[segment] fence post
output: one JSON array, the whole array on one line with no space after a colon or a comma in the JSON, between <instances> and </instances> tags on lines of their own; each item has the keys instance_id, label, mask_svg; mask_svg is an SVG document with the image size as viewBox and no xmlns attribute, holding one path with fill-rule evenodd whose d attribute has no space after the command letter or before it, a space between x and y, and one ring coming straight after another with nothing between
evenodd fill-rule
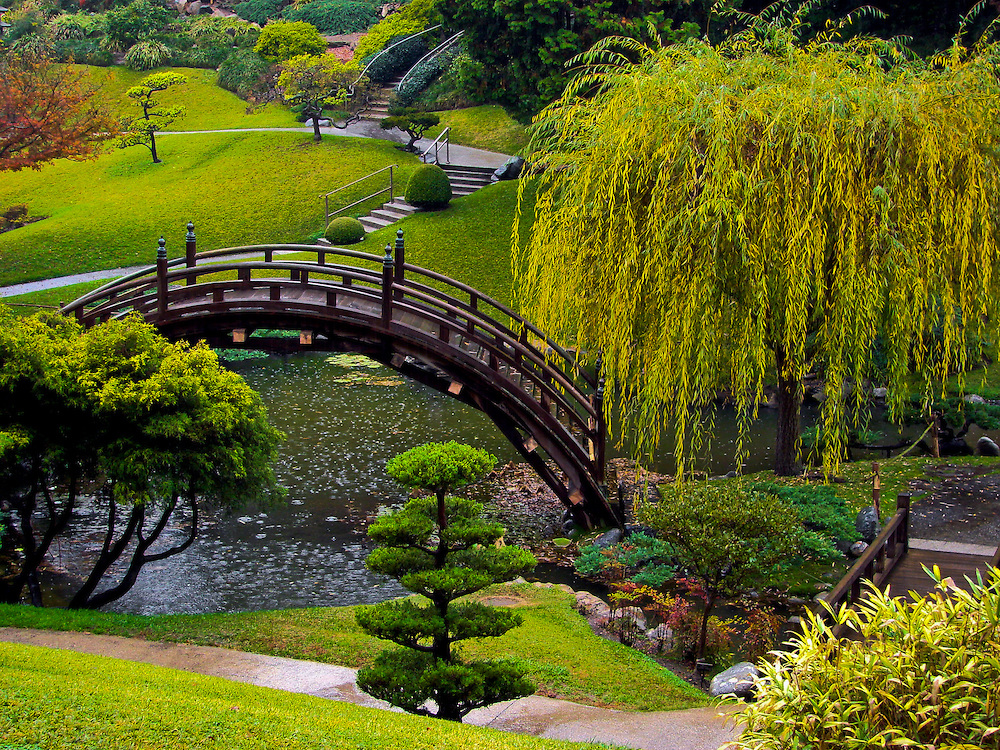
<instances>
[{"instance_id":1,"label":"fence post","mask_svg":"<svg viewBox=\"0 0 1000 750\"><path fill-rule=\"evenodd\" d=\"M901 538L903 549L903 553L907 552L909 548L909 515L911 503L911 494L900 492L897 497L897 512L903 511L905 515L900 528Z\"/></svg>"},{"instance_id":2,"label":"fence post","mask_svg":"<svg viewBox=\"0 0 1000 750\"><path fill-rule=\"evenodd\" d=\"M391 324L394 268L394 263L391 244L387 243L383 260L382 285L382 324L387 327Z\"/></svg>"},{"instance_id":3,"label":"fence post","mask_svg":"<svg viewBox=\"0 0 1000 750\"><path fill-rule=\"evenodd\" d=\"M186 267L191 268L195 266L196 244L196 237L194 231L194 223L189 221L187 225L186 244ZM196 283L196 278L192 276L188 276L185 284L190 285Z\"/></svg>"},{"instance_id":4,"label":"fence post","mask_svg":"<svg viewBox=\"0 0 1000 750\"><path fill-rule=\"evenodd\" d=\"M394 283L398 285L402 285L404 278L405 252L403 230L398 228L396 235L395 246ZM402 289L398 288L393 291L397 299L401 299L403 295Z\"/></svg>"},{"instance_id":5,"label":"fence post","mask_svg":"<svg viewBox=\"0 0 1000 750\"><path fill-rule=\"evenodd\" d=\"M167 308L167 256L165 246L165 238L161 236L158 241L158 246L156 260L157 286L157 309L160 316L165 315Z\"/></svg>"}]
</instances>

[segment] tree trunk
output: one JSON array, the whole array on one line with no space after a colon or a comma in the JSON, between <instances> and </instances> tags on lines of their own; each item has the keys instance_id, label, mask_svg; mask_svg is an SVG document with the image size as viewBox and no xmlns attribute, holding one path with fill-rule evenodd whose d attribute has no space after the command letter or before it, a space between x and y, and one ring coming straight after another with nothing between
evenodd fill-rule
<instances>
[{"instance_id":1,"label":"tree trunk","mask_svg":"<svg viewBox=\"0 0 1000 750\"><path fill-rule=\"evenodd\" d=\"M800 473L801 467L797 459L798 444L800 433L800 410L802 398L801 382L798 377L788 375L785 371L787 358L783 349L778 346L775 350L775 357L777 373L777 392L776 396L777 418L774 461L773 468L775 474L779 476L790 476Z\"/></svg>"},{"instance_id":2,"label":"tree trunk","mask_svg":"<svg viewBox=\"0 0 1000 750\"><path fill-rule=\"evenodd\" d=\"M322 141L322 134L320 128L320 115L316 115L312 117L313 129L313 140L318 143Z\"/></svg>"},{"instance_id":3,"label":"tree trunk","mask_svg":"<svg viewBox=\"0 0 1000 750\"><path fill-rule=\"evenodd\" d=\"M161 161L158 157L156 146L155 137L155 132L151 131L150 134L150 147L152 156L152 160L154 164L161 163Z\"/></svg>"},{"instance_id":4,"label":"tree trunk","mask_svg":"<svg viewBox=\"0 0 1000 750\"><path fill-rule=\"evenodd\" d=\"M707 632L709 619L715 603L715 597L706 600L703 613L699 637L696 661L700 661L704 659L707 645Z\"/></svg>"}]
</instances>

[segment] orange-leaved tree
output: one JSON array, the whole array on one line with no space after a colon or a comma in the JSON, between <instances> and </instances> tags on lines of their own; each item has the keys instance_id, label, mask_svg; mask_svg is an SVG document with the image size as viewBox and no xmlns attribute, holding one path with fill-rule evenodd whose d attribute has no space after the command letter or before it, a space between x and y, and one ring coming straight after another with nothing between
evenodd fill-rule
<instances>
[{"instance_id":1,"label":"orange-leaved tree","mask_svg":"<svg viewBox=\"0 0 1000 750\"><path fill-rule=\"evenodd\" d=\"M85 75L69 66L57 65L46 58L11 53L0 57L0 171L15 171L25 168L37 169L46 162L60 158L80 160L94 158L100 153L102 143L117 131L116 120L101 104L95 95L97 89L86 82Z\"/></svg>"}]
</instances>

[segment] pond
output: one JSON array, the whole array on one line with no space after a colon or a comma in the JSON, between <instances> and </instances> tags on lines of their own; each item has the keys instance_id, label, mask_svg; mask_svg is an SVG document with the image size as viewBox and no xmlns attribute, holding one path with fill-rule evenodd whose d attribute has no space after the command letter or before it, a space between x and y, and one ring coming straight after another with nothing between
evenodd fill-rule
<instances>
[{"instance_id":1,"label":"pond","mask_svg":"<svg viewBox=\"0 0 1000 750\"><path fill-rule=\"evenodd\" d=\"M196 542L183 554L146 566L132 591L108 609L139 614L218 612L372 603L406 593L395 581L371 574L363 565L370 548L365 535L366 524L382 505L403 502L406 492L385 473L385 463L394 455L424 442L454 440L487 449L503 463L519 460L518 454L483 414L360 356L315 354L265 358L239 363L234 367L264 399L272 422L287 434L276 469L281 482L288 490L287 504L270 510L248 509L229 516L208 515ZM718 418L710 458L703 466L715 474L732 470L736 436L734 415L723 411ZM774 413L763 409L751 437L751 455L746 470L753 471L768 467L774 429ZM671 456L667 451L656 457L654 469L669 472ZM72 555L64 544L55 553Z\"/></svg>"}]
</instances>

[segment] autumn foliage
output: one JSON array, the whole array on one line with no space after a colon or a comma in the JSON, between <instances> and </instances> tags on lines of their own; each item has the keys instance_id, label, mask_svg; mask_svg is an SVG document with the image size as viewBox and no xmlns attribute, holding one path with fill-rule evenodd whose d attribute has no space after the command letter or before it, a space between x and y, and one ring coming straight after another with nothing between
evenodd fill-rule
<instances>
[{"instance_id":1,"label":"autumn foliage","mask_svg":"<svg viewBox=\"0 0 1000 750\"><path fill-rule=\"evenodd\" d=\"M0 171L15 171L25 168L38 169L43 163L59 158L82 160L96 157L100 151L102 142L114 134L117 128L115 118L99 105L95 97L96 89L83 81L83 74L69 66L53 64L50 60L12 53L0 58Z\"/></svg>"}]
</instances>

